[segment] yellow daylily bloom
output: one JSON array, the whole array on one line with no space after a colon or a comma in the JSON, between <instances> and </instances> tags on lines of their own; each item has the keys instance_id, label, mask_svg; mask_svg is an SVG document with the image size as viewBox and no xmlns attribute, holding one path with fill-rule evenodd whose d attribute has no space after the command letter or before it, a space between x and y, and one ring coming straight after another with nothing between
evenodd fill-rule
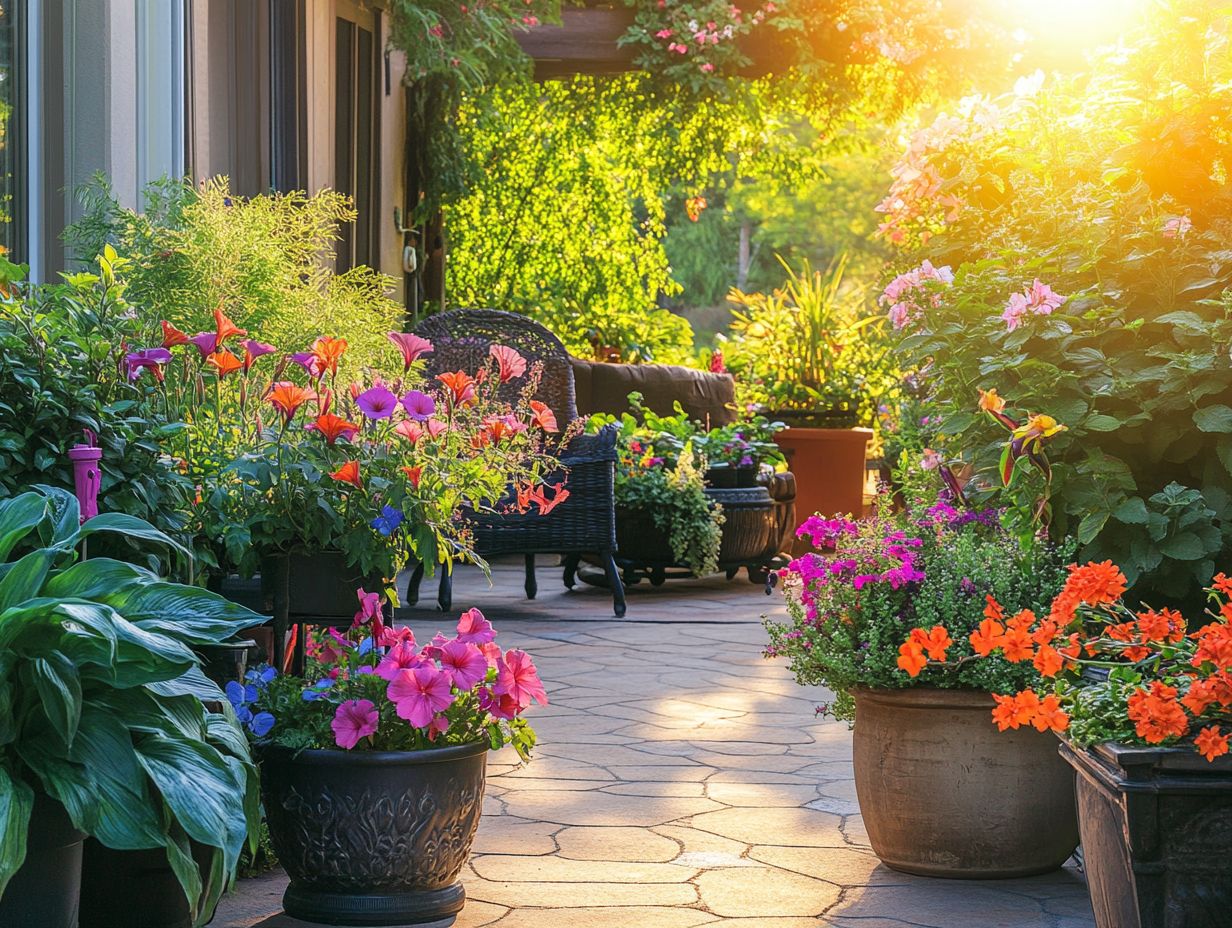
<instances>
[{"instance_id":1,"label":"yellow daylily bloom","mask_svg":"<svg viewBox=\"0 0 1232 928\"><path fill-rule=\"evenodd\" d=\"M984 411L996 413L1004 412L1006 404L1006 400L1002 397L998 395L998 391L994 388L987 391L980 389L979 408Z\"/></svg>"},{"instance_id":2,"label":"yellow daylily bloom","mask_svg":"<svg viewBox=\"0 0 1232 928\"><path fill-rule=\"evenodd\" d=\"M1052 417L1045 414L1036 414L1030 416L1025 424L1014 430L1013 434L1014 438L1028 441L1045 439L1067 430L1067 426L1060 424Z\"/></svg>"}]
</instances>

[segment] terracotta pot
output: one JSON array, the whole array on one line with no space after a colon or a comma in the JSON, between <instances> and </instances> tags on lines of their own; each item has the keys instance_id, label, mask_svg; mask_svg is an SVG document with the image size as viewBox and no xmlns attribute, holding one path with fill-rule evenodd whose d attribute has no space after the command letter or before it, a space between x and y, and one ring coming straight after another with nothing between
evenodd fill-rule
<instances>
[{"instance_id":1,"label":"terracotta pot","mask_svg":"<svg viewBox=\"0 0 1232 928\"><path fill-rule=\"evenodd\" d=\"M1107 743L1084 750L1064 743L1060 754L1077 772L1077 797L1085 872L1098 928L1221 928L1228 925L1232 908L1232 757L1222 757L1210 764L1191 749L1129 747Z\"/></svg>"},{"instance_id":2,"label":"terracotta pot","mask_svg":"<svg viewBox=\"0 0 1232 928\"><path fill-rule=\"evenodd\" d=\"M828 517L840 514L862 515L864 495L866 447L873 434L869 429L830 429L790 428L777 433L774 439L783 452L796 481L796 510L801 521L816 513Z\"/></svg>"},{"instance_id":3,"label":"terracotta pot","mask_svg":"<svg viewBox=\"0 0 1232 928\"><path fill-rule=\"evenodd\" d=\"M855 691L854 770L858 802L873 850L886 866L917 875L965 879L1011 878L1045 873L1059 868L1072 854L1078 842L1073 773L1059 755L1055 736L1029 729L1000 733L990 720L993 699L984 692L919 687L900 690L863 689Z\"/></svg>"}]
</instances>

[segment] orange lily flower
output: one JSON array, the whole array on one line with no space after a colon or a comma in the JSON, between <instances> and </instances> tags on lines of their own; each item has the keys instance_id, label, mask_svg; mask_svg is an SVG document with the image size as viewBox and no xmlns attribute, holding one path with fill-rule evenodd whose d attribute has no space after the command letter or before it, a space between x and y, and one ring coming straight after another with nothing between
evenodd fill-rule
<instances>
[{"instance_id":1,"label":"orange lily flower","mask_svg":"<svg viewBox=\"0 0 1232 928\"><path fill-rule=\"evenodd\" d=\"M359 431L359 427L341 417L331 413L324 413L317 416L310 425L309 428L320 433L326 440L329 445L334 445L340 437L349 440Z\"/></svg>"},{"instance_id":2,"label":"orange lily flower","mask_svg":"<svg viewBox=\"0 0 1232 928\"><path fill-rule=\"evenodd\" d=\"M347 348L347 341L343 338L319 337L314 341L311 352L316 359L322 372L328 370L330 374L336 376L339 362Z\"/></svg>"},{"instance_id":3,"label":"orange lily flower","mask_svg":"<svg viewBox=\"0 0 1232 928\"><path fill-rule=\"evenodd\" d=\"M300 406L313 399L315 395L313 391L290 382L283 382L274 383L268 395L268 401L283 414L285 422L289 423Z\"/></svg>"},{"instance_id":4,"label":"orange lily flower","mask_svg":"<svg viewBox=\"0 0 1232 928\"><path fill-rule=\"evenodd\" d=\"M451 401L454 406L473 404L476 400L474 378L461 371L439 374L436 379L442 383L449 392Z\"/></svg>"},{"instance_id":5,"label":"orange lily flower","mask_svg":"<svg viewBox=\"0 0 1232 928\"><path fill-rule=\"evenodd\" d=\"M221 378L243 368L244 364L240 359L225 349L220 349L209 355L206 363L215 370L216 374Z\"/></svg>"},{"instance_id":6,"label":"orange lily flower","mask_svg":"<svg viewBox=\"0 0 1232 928\"><path fill-rule=\"evenodd\" d=\"M362 489L363 485L359 467L359 463L356 459L346 462L337 470L329 475L334 479L341 482L349 483L357 488Z\"/></svg>"},{"instance_id":7,"label":"orange lily flower","mask_svg":"<svg viewBox=\"0 0 1232 928\"><path fill-rule=\"evenodd\" d=\"M163 338L162 347L167 348L190 343L188 335L168 322L164 320L160 322L163 333Z\"/></svg>"},{"instance_id":8,"label":"orange lily flower","mask_svg":"<svg viewBox=\"0 0 1232 928\"><path fill-rule=\"evenodd\" d=\"M247 334L246 330L239 328L224 314L221 303L213 312L216 325L216 346L222 346L227 338L234 336L241 336Z\"/></svg>"},{"instance_id":9,"label":"orange lily flower","mask_svg":"<svg viewBox=\"0 0 1232 928\"><path fill-rule=\"evenodd\" d=\"M422 467L418 466L403 466L401 469L406 475L411 486L416 489L419 487L422 474Z\"/></svg>"}]
</instances>

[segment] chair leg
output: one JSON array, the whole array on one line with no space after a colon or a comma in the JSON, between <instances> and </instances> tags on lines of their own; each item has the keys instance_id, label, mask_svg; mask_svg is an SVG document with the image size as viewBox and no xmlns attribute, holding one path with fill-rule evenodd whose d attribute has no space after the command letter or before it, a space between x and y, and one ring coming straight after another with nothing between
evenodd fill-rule
<instances>
[{"instance_id":1,"label":"chair leg","mask_svg":"<svg viewBox=\"0 0 1232 928\"><path fill-rule=\"evenodd\" d=\"M570 554L565 557L564 568L563 582L566 588L573 589L576 581L576 572L580 562L580 555L576 554Z\"/></svg>"},{"instance_id":2,"label":"chair leg","mask_svg":"<svg viewBox=\"0 0 1232 928\"><path fill-rule=\"evenodd\" d=\"M536 598L538 590L537 581L535 570L535 555L532 553L525 555L525 590L528 601Z\"/></svg>"},{"instance_id":3,"label":"chair leg","mask_svg":"<svg viewBox=\"0 0 1232 928\"><path fill-rule=\"evenodd\" d=\"M612 590L614 614L618 617L623 617L626 613L625 590L615 560L613 552L609 551L604 554L604 565L607 578Z\"/></svg>"},{"instance_id":4,"label":"chair leg","mask_svg":"<svg viewBox=\"0 0 1232 928\"><path fill-rule=\"evenodd\" d=\"M425 564L420 560L416 565L408 581L406 601L405 605L409 607L417 604L419 600L421 584L425 574Z\"/></svg>"},{"instance_id":5,"label":"chair leg","mask_svg":"<svg viewBox=\"0 0 1232 928\"><path fill-rule=\"evenodd\" d=\"M438 590L438 604L441 611L446 612L452 608L452 600L453 596L452 585L452 572L443 565L441 565L441 575L440 584Z\"/></svg>"}]
</instances>

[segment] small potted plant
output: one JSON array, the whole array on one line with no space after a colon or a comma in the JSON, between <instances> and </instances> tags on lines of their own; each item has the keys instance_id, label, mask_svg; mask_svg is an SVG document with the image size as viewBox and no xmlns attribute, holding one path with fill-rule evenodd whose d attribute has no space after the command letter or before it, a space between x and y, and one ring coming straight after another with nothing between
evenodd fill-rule
<instances>
[{"instance_id":1,"label":"small potted plant","mask_svg":"<svg viewBox=\"0 0 1232 928\"><path fill-rule=\"evenodd\" d=\"M255 734L270 841L291 879L283 899L287 915L315 923L384 925L451 924L466 899L458 874L465 865L481 813L487 752L509 744L526 760L536 737L522 716L533 700L546 705L547 697L530 656L516 648L504 652L495 642L496 632L476 608L462 614L455 634L419 645L409 629L384 626L379 594L359 590L354 625L344 633L331 629L313 643L305 676L277 675L271 667L253 671L247 684L228 685L228 695L240 715L272 720Z\"/></svg>"},{"instance_id":2,"label":"small potted plant","mask_svg":"<svg viewBox=\"0 0 1232 928\"><path fill-rule=\"evenodd\" d=\"M1167 925L1217 925L1225 922L1232 895L1232 763L1228 746L1232 725L1232 579L1218 573L1209 592L1212 609L1195 624L1171 608L1129 607L1123 600L1127 578L1111 561L1072 566L1065 584L1047 612L1012 614L993 601L993 613L971 639L978 657L960 657L941 647L928 656L928 665L984 660L1035 661L1047 681L1016 693L998 695L991 719L999 730L1013 734L1029 727L1062 735L1061 755L1077 772L1077 797L1086 875L1098 928L1160 928ZM924 631L917 628L909 639L923 641Z\"/></svg>"},{"instance_id":3,"label":"small potted plant","mask_svg":"<svg viewBox=\"0 0 1232 928\"><path fill-rule=\"evenodd\" d=\"M866 449L873 432L855 426L870 423L880 393L894 382L888 348L879 337L885 321L867 309L863 290L845 280L846 258L840 258L823 272L804 264L798 273L780 258L788 278L783 288L769 293L745 293L734 289L728 298L736 307L724 356L736 379L742 402L752 403L789 427L774 436L797 480L798 503L803 512L863 514Z\"/></svg>"},{"instance_id":4,"label":"small potted plant","mask_svg":"<svg viewBox=\"0 0 1232 928\"><path fill-rule=\"evenodd\" d=\"M980 639L970 636L986 623L992 597L1012 610L1044 610L1062 584L1069 550L1032 539L1026 546L1000 526L998 511L969 509L949 486L939 494L925 485L924 472L917 469L909 476L908 511L897 513L887 505L866 522L811 517L799 528L815 548L777 573L787 599L788 621L769 621L768 656L785 658L801 684L827 686L836 699L822 710L854 724L854 768L857 797L873 851L891 868L924 875L964 879L1021 876L1060 868L1077 844L1072 775L1058 757L1050 737L1031 728L1018 731L1014 740L998 742L986 719L997 695L1013 693L1040 680L1039 664L1003 659L924 668L928 653L954 647L954 653L970 653ZM903 645L915 627L923 628L918 644Z\"/></svg>"},{"instance_id":5,"label":"small potted plant","mask_svg":"<svg viewBox=\"0 0 1232 928\"><path fill-rule=\"evenodd\" d=\"M78 917L83 838L92 837L113 863L140 854L166 877L157 885L147 882L121 917L143 925L160 924L150 913L173 910L180 923L205 923L234 876L242 847L257 828L256 775L235 713L210 711L205 703L225 703L222 692L199 672L192 647L217 643L265 619L205 590L163 581L148 568L108 558L83 559L78 555L88 540L112 536L134 545L151 544L174 549L179 546L144 520L108 512L81 523L78 502L69 492L47 488L0 501L0 699L3 703L5 749L0 764L0 924L76 928ZM133 890L121 880L111 883L112 894Z\"/></svg>"}]
</instances>

